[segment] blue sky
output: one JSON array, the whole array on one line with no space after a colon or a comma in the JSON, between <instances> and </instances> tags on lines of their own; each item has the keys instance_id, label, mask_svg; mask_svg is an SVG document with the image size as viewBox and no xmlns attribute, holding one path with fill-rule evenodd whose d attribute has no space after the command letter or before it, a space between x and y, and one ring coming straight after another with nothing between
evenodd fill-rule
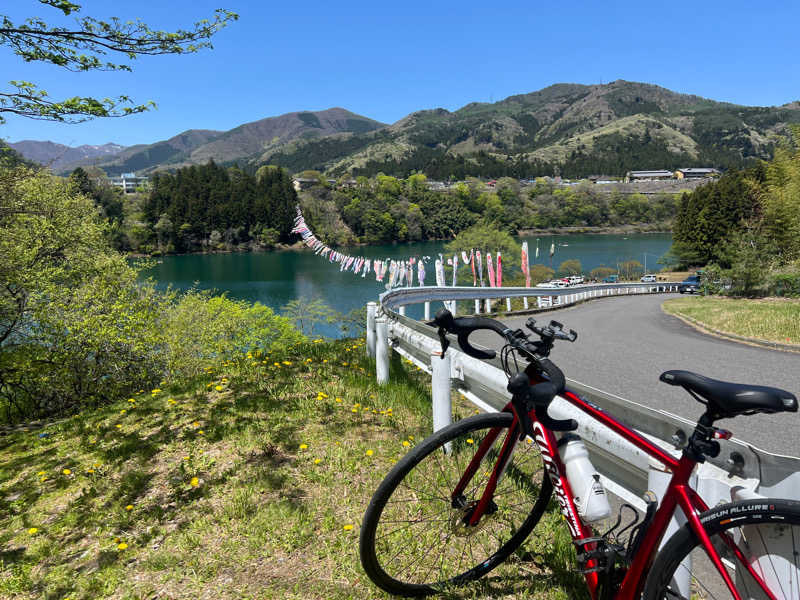
<instances>
[{"instance_id":1,"label":"blue sky","mask_svg":"<svg viewBox=\"0 0 800 600\"><path fill-rule=\"evenodd\" d=\"M537 90L557 82L603 83L618 79L653 83L680 92L747 105L771 106L800 99L800 70L797 57L797 25L800 21L800 2L793 0L759 4L735 0L694 2L573 1L481 2L463 1L347 2L266 2L251 0L139 0L125 3L102 0L77 1L83 5L83 14L102 17L140 18L156 29L184 27L222 7L240 13L240 19L214 37L214 49L186 56L146 57L133 61L133 73L69 73L47 65L21 63L6 47L0 47L0 81L19 79L36 82L55 97L131 95L136 102L155 101L159 109L136 116L68 125L9 117L0 134L6 140L45 139L69 145L115 143L126 145L155 142L192 128L226 130L243 123L298 110L319 110L338 106L389 124L416 110L439 107L454 110L472 101L487 102ZM0 10L15 20L34 15L56 22L60 13L33 0L16 0Z\"/></svg>"}]
</instances>

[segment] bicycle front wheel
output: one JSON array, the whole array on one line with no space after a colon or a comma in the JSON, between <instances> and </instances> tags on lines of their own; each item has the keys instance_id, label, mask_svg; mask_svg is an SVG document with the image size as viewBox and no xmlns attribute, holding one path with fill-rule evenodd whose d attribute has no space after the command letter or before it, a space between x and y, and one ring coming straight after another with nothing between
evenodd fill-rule
<instances>
[{"instance_id":1,"label":"bicycle front wheel","mask_svg":"<svg viewBox=\"0 0 800 600\"><path fill-rule=\"evenodd\" d=\"M700 515L706 531L740 597L746 600L773 598L780 600L800 600L800 502L787 500L764 499L743 501L719 506ZM706 554L696 536L687 524L671 538L658 554L646 583L643 599L648 600L712 599L727 600L734 598L723 577Z\"/></svg>"},{"instance_id":2,"label":"bicycle front wheel","mask_svg":"<svg viewBox=\"0 0 800 600\"><path fill-rule=\"evenodd\" d=\"M426 595L479 578L502 562L519 547L539 520L547 505L552 490L537 445L529 440L519 442L498 485L489 508L476 526L467 525L469 514L483 494L513 420L510 413L493 413L474 416L454 423L426 439L399 461L377 489L364 516L360 540L361 562L367 574L374 583L389 593L407 596ZM461 497L454 503L452 492L478 452L484 437L496 435Z\"/></svg>"}]
</instances>

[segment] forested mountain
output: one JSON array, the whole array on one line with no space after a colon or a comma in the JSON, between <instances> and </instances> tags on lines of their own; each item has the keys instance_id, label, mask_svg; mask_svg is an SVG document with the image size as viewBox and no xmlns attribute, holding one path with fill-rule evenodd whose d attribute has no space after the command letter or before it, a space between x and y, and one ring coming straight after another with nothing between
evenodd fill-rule
<instances>
[{"instance_id":1,"label":"forested mountain","mask_svg":"<svg viewBox=\"0 0 800 600\"><path fill-rule=\"evenodd\" d=\"M257 162L281 165L295 171L311 168L335 174L370 175L380 172L403 177L417 170L435 179L462 178L468 175L525 177L556 173L573 178L594 174L621 175L632 169L676 168L690 164L723 168L739 167L757 158L770 158L778 136L785 136L787 123L800 123L800 107L797 102L779 107L750 107L718 102L691 95L679 94L654 85L617 81L604 85L557 84L530 94L514 96L493 104L472 103L454 112L440 109L415 112L387 128L367 134L294 143L285 148L256 157Z\"/></svg>"},{"instance_id":2,"label":"forested mountain","mask_svg":"<svg viewBox=\"0 0 800 600\"><path fill-rule=\"evenodd\" d=\"M383 124L340 108L332 108L327 110L315 112L294 112L241 125L228 131L189 130L169 139L148 145L138 145L127 148L108 161L92 162L110 175L117 175L124 172L148 173L158 168L175 168L195 164L204 164L211 160L221 163L245 162L250 158L283 146L297 139L309 140L341 133L351 133L358 134L384 127ZM70 170L77 165L71 164L63 170Z\"/></svg>"},{"instance_id":3,"label":"forested mountain","mask_svg":"<svg viewBox=\"0 0 800 600\"><path fill-rule=\"evenodd\" d=\"M435 179L508 176L519 177L559 174L568 177L583 177L591 174L622 175L628 170L703 166L730 169L771 157L778 139L787 135L787 124L800 122L800 101L777 107L751 107L719 102L642 83L617 81L603 85L556 84L532 93L510 97L495 103L473 103L453 112L442 109L417 111L389 126L338 108L317 112L296 112L248 123L227 131L189 130L165 141L126 148L108 161L90 160L111 175L132 171L143 173L214 161L223 165L247 165L253 169L266 164L282 165L294 173L313 168L334 175L374 175L381 172L401 177L420 171ZM77 165L73 163L62 169L69 172Z\"/></svg>"},{"instance_id":4,"label":"forested mountain","mask_svg":"<svg viewBox=\"0 0 800 600\"><path fill-rule=\"evenodd\" d=\"M65 167L82 162L88 164L105 161L122 151L125 147L112 143L108 143L101 145L83 145L76 147L72 147L48 141L23 140L19 142L9 143L8 145L29 160L47 166L55 170L60 170Z\"/></svg>"}]
</instances>

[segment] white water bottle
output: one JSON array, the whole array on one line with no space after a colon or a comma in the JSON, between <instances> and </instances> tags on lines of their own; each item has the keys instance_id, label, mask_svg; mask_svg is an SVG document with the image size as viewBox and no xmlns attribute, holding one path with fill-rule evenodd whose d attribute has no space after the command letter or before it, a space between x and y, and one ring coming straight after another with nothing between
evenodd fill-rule
<instances>
[{"instance_id":1,"label":"white water bottle","mask_svg":"<svg viewBox=\"0 0 800 600\"><path fill-rule=\"evenodd\" d=\"M594 523L609 517L612 512L604 489L600 481L600 477L596 470L590 462L586 448L579 436L572 434L567 434L561 441L559 445L564 444L560 452L566 471L566 475L570 485L578 512L582 520L587 523Z\"/></svg>"}]
</instances>

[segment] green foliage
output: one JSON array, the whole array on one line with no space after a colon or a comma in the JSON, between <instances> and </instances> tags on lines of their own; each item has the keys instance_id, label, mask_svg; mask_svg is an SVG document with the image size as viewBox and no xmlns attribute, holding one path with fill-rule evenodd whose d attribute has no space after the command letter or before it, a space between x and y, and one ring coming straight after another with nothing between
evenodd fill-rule
<instances>
[{"instance_id":1,"label":"green foliage","mask_svg":"<svg viewBox=\"0 0 800 600\"><path fill-rule=\"evenodd\" d=\"M275 314L270 308L258 303L253 305L221 296L213 296L206 292L190 291L178 299L166 312L164 320L164 353L166 357L169 377L181 380L197 376L209 365L227 361L247 351L276 352L286 351L290 346L304 341L304 336L292 326L290 320Z\"/></svg>"},{"instance_id":2,"label":"green foliage","mask_svg":"<svg viewBox=\"0 0 800 600\"><path fill-rule=\"evenodd\" d=\"M562 262L559 267L558 270L559 273L565 275L580 275L582 272L582 265L578 259L570 259Z\"/></svg>"},{"instance_id":3,"label":"green foliage","mask_svg":"<svg viewBox=\"0 0 800 600\"><path fill-rule=\"evenodd\" d=\"M308 299L302 297L292 300L281 308L283 312L284 317L294 324L300 331L309 336L314 335L314 329L322 324L332 324L340 322L342 318L340 314L329 306L322 300L318 298Z\"/></svg>"},{"instance_id":4,"label":"green foliage","mask_svg":"<svg viewBox=\"0 0 800 600\"><path fill-rule=\"evenodd\" d=\"M60 179L40 171L18 168L0 171L0 419L10 421L69 412L84 406L95 406L159 383L167 375L180 379L192 377L209 364L220 363L245 350L281 350L304 339L287 320L261 305L250 305L193 291L179 298L172 292L159 293L152 282L138 282L139 271L109 246L107 221L99 214L91 199L78 191L80 181Z\"/></svg>"},{"instance_id":5,"label":"green foliage","mask_svg":"<svg viewBox=\"0 0 800 600\"><path fill-rule=\"evenodd\" d=\"M723 252L723 242L734 232L742 230L748 221L756 215L759 209L758 191L765 174L763 166L752 169L727 173L717 180L698 187L691 193L682 195L673 229L674 243L672 251L677 258L681 266L701 266L711 261L726 262Z\"/></svg>"},{"instance_id":6,"label":"green foliage","mask_svg":"<svg viewBox=\"0 0 800 600\"><path fill-rule=\"evenodd\" d=\"M494 255L498 251L502 252L504 269L513 266L519 266L521 247L508 233L490 225L477 224L461 232L450 242L445 245L445 250L450 253L455 253L463 251L468 252L472 249L490 252Z\"/></svg>"},{"instance_id":7,"label":"green foliage","mask_svg":"<svg viewBox=\"0 0 800 600\"><path fill-rule=\"evenodd\" d=\"M595 280L600 281L605 278L613 274L618 274L616 269L604 266L601 265L591 270L590 277Z\"/></svg>"},{"instance_id":8,"label":"green foliage","mask_svg":"<svg viewBox=\"0 0 800 600\"><path fill-rule=\"evenodd\" d=\"M67 27L49 25L40 17L31 17L20 23L13 23L7 15L0 15L0 45L9 47L25 63L42 62L71 71L132 71L130 64L109 61L105 57L111 52L132 60L139 56L193 53L212 46L209 38L239 16L231 11L217 9L213 20L201 20L191 29L171 32L152 29L140 20L124 20L113 17L107 22L86 16L75 18L75 24ZM75 96L61 100L54 100L33 82L16 80L8 82L13 89L0 94L0 115L7 113L40 119L75 123L98 117L126 116L148 110L155 105L151 102L136 106L128 96L120 96L116 99ZM60 10L65 16L81 12L81 5L72 2L49 0L37 0L42 4Z\"/></svg>"},{"instance_id":9,"label":"green foliage","mask_svg":"<svg viewBox=\"0 0 800 600\"><path fill-rule=\"evenodd\" d=\"M535 264L530 266L531 285L532 285L553 279L555 273L553 269L541 264Z\"/></svg>"},{"instance_id":10,"label":"green foliage","mask_svg":"<svg viewBox=\"0 0 800 600\"><path fill-rule=\"evenodd\" d=\"M630 260L619 263L619 274L622 279L632 280L640 276L644 271L643 265L639 261L633 260Z\"/></svg>"},{"instance_id":11,"label":"green foliage","mask_svg":"<svg viewBox=\"0 0 800 600\"><path fill-rule=\"evenodd\" d=\"M296 212L297 196L288 174L280 168L262 168L253 176L236 168L224 169L212 161L204 166L194 166L177 170L174 174L158 174L153 177L151 191L143 206L143 221L156 233L157 247L143 247L143 251L172 251L183 252L206 249L269 247L280 241L288 241Z\"/></svg>"}]
</instances>

